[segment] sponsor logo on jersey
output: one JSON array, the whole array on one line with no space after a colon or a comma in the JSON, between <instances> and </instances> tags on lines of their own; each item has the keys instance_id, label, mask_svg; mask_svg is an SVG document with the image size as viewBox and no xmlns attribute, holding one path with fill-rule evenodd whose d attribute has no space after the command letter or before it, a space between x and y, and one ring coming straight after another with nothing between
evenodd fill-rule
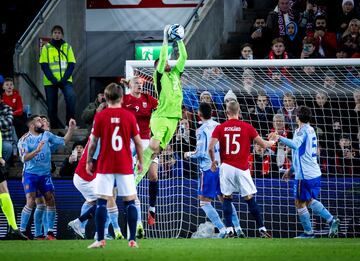
<instances>
[{"instance_id":1,"label":"sponsor logo on jersey","mask_svg":"<svg viewBox=\"0 0 360 261\"><path fill-rule=\"evenodd\" d=\"M143 102L143 108L147 108L147 102Z\"/></svg>"}]
</instances>

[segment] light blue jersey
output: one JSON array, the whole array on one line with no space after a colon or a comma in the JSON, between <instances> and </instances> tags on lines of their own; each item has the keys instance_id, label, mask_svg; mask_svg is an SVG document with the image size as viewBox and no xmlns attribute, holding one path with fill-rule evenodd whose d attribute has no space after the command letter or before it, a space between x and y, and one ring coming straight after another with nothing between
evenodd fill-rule
<instances>
[{"instance_id":1,"label":"light blue jersey","mask_svg":"<svg viewBox=\"0 0 360 261\"><path fill-rule=\"evenodd\" d=\"M30 174L42 176L43 175L50 175L51 165L51 147L59 145L65 145L64 137L60 137L53 134L51 132L45 131L45 132L37 136L34 135L29 132L24 135L19 141L18 144L19 154L24 165L23 171ZM35 157L30 160L24 162L24 158L26 154L31 152L35 150L40 142L41 141L46 141L42 149Z\"/></svg>"},{"instance_id":2,"label":"light blue jersey","mask_svg":"<svg viewBox=\"0 0 360 261\"><path fill-rule=\"evenodd\" d=\"M199 160L200 171L204 171L209 170L211 166L211 160L208 151L208 149L213 131L214 131L215 127L219 125L219 123L211 119L208 120L203 122L202 126L201 127L197 129L197 141L196 150L195 154L191 155L191 158L195 158ZM215 158L219 163L220 161L219 148L219 144L218 142L215 146Z\"/></svg>"},{"instance_id":3,"label":"light blue jersey","mask_svg":"<svg viewBox=\"0 0 360 261\"><path fill-rule=\"evenodd\" d=\"M296 129L294 136L292 140L282 137L279 138L280 141L292 149L292 154L293 166L295 174L295 179L300 180L304 179L307 180L316 178L321 176L321 172L320 167L317 161L317 153L318 143L315 131L313 127L308 124L304 124L301 128Z\"/></svg>"}]
</instances>

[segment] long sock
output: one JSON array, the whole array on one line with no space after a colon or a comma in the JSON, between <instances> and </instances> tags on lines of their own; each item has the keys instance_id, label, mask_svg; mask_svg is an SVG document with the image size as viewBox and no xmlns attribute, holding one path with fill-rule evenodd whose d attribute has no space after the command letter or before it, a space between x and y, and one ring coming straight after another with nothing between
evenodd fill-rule
<instances>
[{"instance_id":1,"label":"long sock","mask_svg":"<svg viewBox=\"0 0 360 261\"><path fill-rule=\"evenodd\" d=\"M140 173L138 173L137 168L136 166L135 171L136 177L135 184L138 185L143 178L145 176L149 169L150 165L152 161L152 156L154 153L155 152L148 147L143 152L143 171Z\"/></svg>"},{"instance_id":2,"label":"long sock","mask_svg":"<svg viewBox=\"0 0 360 261\"><path fill-rule=\"evenodd\" d=\"M214 226L218 228L220 230L224 228L225 226L221 220L221 219L218 213L215 209L211 204L210 202L200 201L200 205L203 210Z\"/></svg>"},{"instance_id":3,"label":"long sock","mask_svg":"<svg viewBox=\"0 0 360 261\"><path fill-rule=\"evenodd\" d=\"M151 207L155 207L156 203L157 196L158 192L158 181L149 181L149 206Z\"/></svg>"},{"instance_id":4,"label":"long sock","mask_svg":"<svg viewBox=\"0 0 360 261\"><path fill-rule=\"evenodd\" d=\"M258 205L255 200L255 198L251 198L250 200L245 200L248 205L249 211L255 219L257 224L258 229L259 228L264 227L263 219L262 218L262 214L260 209Z\"/></svg>"},{"instance_id":5,"label":"long sock","mask_svg":"<svg viewBox=\"0 0 360 261\"><path fill-rule=\"evenodd\" d=\"M56 215L56 210L55 206L47 206L46 210L47 212L47 222L48 232L53 232L54 228L55 221Z\"/></svg>"},{"instance_id":6,"label":"long sock","mask_svg":"<svg viewBox=\"0 0 360 261\"><path fill-rule=\"evenodd\" d=\"M43 213L42 224L44 231L44 235L46 235L48 231L48 227L47 216L47 211L44 211Z\"/></svg>"},{"instance_id":7,"label":"long sock","mask_svg":"<svg viewBox=\"0 0 360 261\"><path fill-rule=\"evenodd\" d=\"M108 229L111 221L110 218L109 214L107 211L106 222L105 220L104 230L104 234L107 235L108 235Z\"/></svg>"},{"instance_id":8,"label":"long sock","mask_svg":"<svg viewBox=\"0 0 360 261\"><path fill-rule=\"evenodd\" d=\"M93 206L95 206L91 204L86 201L85 201L82 206L81 209L80 217L82 215ZM80 227L83 233L84 231L85 233L85 228L87 224L88 220L87 219L81 223Z\"/></svg>"},{"instance_id":9,"label":"long sock","mask_svg":"<svg viewBox=\"0 0 360 261\"><path fill-rule=\"evenodd\" d=\"M119 214L118 211L118 207L116 206L112 208L109 208L107 209L109 217L110 217L110 220L114 230L120 230L119 224L118 222L118 218Z\"/></svg>"},{"instance_id":10,"label":"long sock","mask_svg":"<svg viewBox=\"0 0 360 261\"><path fill-rule=\"evenodd\" d=\"M137 224L141 223L142 222L141 217L141 204L139 199L136 199L135 202L135 206L137 210Z\"/></svg>"},{"instance_id":11,"label":"long sock","mask_svg":"<svg viewBox=\"0 0 360 261\"><path fill-rule=\"evenodd\" d=\"M233 203L231 204L232 206L232 223L235 229L241 229L240 223L237 213L236 209Z\"/></svg>"},{"instance_id":12,"label":"long sock","mask_svg":"<svg viewBox=\"0 0 360 261\"><path fill-rule=\"evenodd\" d=\"M6 218L9 225L15 230L19 229L18 228L16 222L14 210L12 201L10 196L9 193L1 193L0 196L0 205L3 212Z\"/></svg>"},{"instance_id":13,"label":"long sock","mask_svg":"<svg viewBox=\"0 0 360 261\"><path fill-rule=\"evenodd\" d=\"M297 209L298 215L304 230L304 232L309 233L313 233L312 228L311 222L310 219L310 215L308 211L307 207L305 207L303 208Z\"/></svg>"},{"instance_id":14,"label":"long sock","mask_svg":"<svg viewBox=\"0 0 360 261\"><path fill-rule=\"evenodd\" d=\"M35 237L37 237L43 235L42 230L43 218L45 210L46 212L46 208L45 204L37 204L34 214L35 233Z\"/></svg>"},{"instance_id":15,"label":"long sock","mask_svg":"<svg viewBox=\"0 0 360 261\"><path fill-rule=\"evenodd\" d=\"M133 200L129 201L124 201L127 218L127 220L129 228L130 235L129 237L129 241L132 240L136 240L136 236L137 218L137 211L135 205L135 201Z\"/></svg>"},{"instance_id":16,"label":"long sock","mask_svg":"<svg viewBox=\"0 0 360 261\"><path fill-rule=\"evenodd\" d=\"M96 211L97 205L92 205L88 210L79 217L80 222L83 222L94 217L95 217L95 213Z\"/></svg>"},{"instance_id":17,"label":"long sock","mask_svg":"<svg viewBox=\"0 0 360 261\"><path fill-rule=\"evenodd\" d=\"M223 207L223 212L225 224L226 227L232 227L232 211L233 213L232 206L232 199L226 198L224 198Z\"/></svg>"},{"instance_id":18,"label":"long sock","mask_svg":"<svg viewBox=\"0 0 360 261\"><path fill-rule=\"evenodd\" d=\"M26 231L26 230L28 223L29 220L32 212L32 208L29 208L29 207L25 205L25 206L22 211L21 213L21 217L20 230L22 231Z\"/></svg>"},{"instance_id":19,"label":"long sock","mask_svg":"<svg viewBox=\"0 0 360 261\"><path fill-rule=\"evenodd\" d=\"M107 201L108 200L99 198L97 201L97 205L95 215L95 219L97 235L97 240L100 241L104 239L104 232L105 224L107 216L107 209L106 207Z\"/></svg>"},{"instance_id":20,"label":"long sock","mask_svg":"<svg viewBox=\"0 0 360 261\"><path fill-rule=\"evenodd\" d=\"M321 202L314 199L313 199L310 205L309 206L312 210L314 214L319 216L326 220L327 223L330 223L333 219L333 217L329 211L325 208Z\"/></svg>"}]
</instances>

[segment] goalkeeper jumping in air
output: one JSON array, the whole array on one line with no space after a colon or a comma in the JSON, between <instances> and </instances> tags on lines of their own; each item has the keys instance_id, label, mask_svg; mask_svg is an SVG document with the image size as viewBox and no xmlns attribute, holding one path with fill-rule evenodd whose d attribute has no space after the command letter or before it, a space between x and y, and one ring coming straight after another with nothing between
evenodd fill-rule
<instances>
[{"instance_id":1,"label":"goalkeeper jumping in air","mask_svg":"<svg viewBox=\"0 0 360 261\"><path fill-rule=\"evenodd\" d=\"M159 58L155 61L154 65L156 69L153 75L154 86L158 96L158 105L156 110L152 114L150 122L151 131L153 135L150 140L149 146L144 150L143 155L144 159L143 164L143 170L141 173L137 173L137 168L135 171L136 175L136 185L139 183L148 171L151 163L156 154L166 147L172 138L176 130L178 122L182 117L182 103L183 99L182 88L180 82L180 78L183 72L187 58L187 54L185 46L182 40L177 40L179 55L177 62L174 68L170 67L167 61L168 55L168 34L169 24L164 29L164 34L163 43ZM155 212L149 213L155 219Z\"/></svg>"}]
</instances>

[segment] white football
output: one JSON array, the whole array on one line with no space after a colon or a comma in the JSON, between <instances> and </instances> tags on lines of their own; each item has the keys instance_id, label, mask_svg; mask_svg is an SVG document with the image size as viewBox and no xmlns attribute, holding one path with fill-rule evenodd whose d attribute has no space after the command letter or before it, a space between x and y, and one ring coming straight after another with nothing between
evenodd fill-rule
<instances>
[{"instance_id":1,"label":"white football","mask_svg":"<svg viewBox=\"0 0 360 261\"><path fill-rule=\"evenodd\" d=\"M174 24L169 27L168 32L169 40L180 40L184 38L184 27L182 25L178 24Z\"/></svg>"}]
</instances>

